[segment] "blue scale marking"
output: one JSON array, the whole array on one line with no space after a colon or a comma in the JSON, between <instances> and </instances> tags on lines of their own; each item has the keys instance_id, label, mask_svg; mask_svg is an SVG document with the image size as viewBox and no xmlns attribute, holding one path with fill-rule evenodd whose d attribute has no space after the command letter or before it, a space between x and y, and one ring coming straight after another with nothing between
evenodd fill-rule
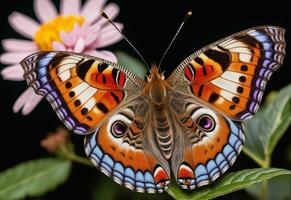
<instances>
[{"instance_id":1,"label":"blue scale marking","mask_svg":"<svg viewBox=\"0 0 291 200\"><path fill-rule=\"evenodd\" d=\"M235 145L235 143L240 139L238 137L231 133L229 138L228 142L233 148Z\"/></svg>"},{"instance_id":2,"label":"blue scale marking","mask_svg":"<svg viewBox=\"0 0 291 200\"><path fill-rule=\"evenodd\" d=\"M126 177L125 175L124 182L127 182L134 186L134 180L129 177Z\"/></svg>"},{"instance_id":3,"label":"blue scale marking","mask_svg":"<svg viewBox=\"0 0 291 200\"><path fill-rule=\"evenodd\" d=\"M44 76L39 79L38 80L38 81L40 84L42 86L46 84L48 84L48 80L46 76Z\"/></svg>"},{"instance_id":4,"label":"blue scale marking","mask_svg":"<svg viewBox=\"0 0 291 200\"><path fill-rule=\"evenodd\" d=\"M114 177L116 177L122 181L123 179L123 175L116 171L114 171L113 174Z\"/></svg>"},{"instance_id":5,"label":"blue scale marking","mask_svg":"<svg viewBox=\"0 0 291 200\"><path fill-rule=\"evenodd\" d=\"M90 157L94 159L99 166L100 160L96 155L92 154Z\"/></svg>"},{"instance_id":6,"label":"blue scale marking","mask_svg":"<svg viewBox=\"0 0 291 200\"><path fill-rule=\"evenodd\" d=\"M272 45L272 43L268 43L264 42L266 43L262 43L264 49L267 50L273 50Z\"/></svg>"},{"instance_id":7,"label":"blue scale marking","mask_svg":"<svg viewBox=\"0 0 291 200\"><path fill-rule=\"evenodd\" d=\"M209 172L210 177L214 177L215 175L220 173L218 169L219 168L214 168L213 170Z\"/></svg>"},{"instance_id":8,"label":"blue scale marking","mask_svg":"<svg viewBox=\"0 0 291 200\"><path fill-rule=\"evenodd\" d=\"M46 75L47 71L47 69L45 68L38 68L38 74L37 75L38 77L42 77Z\"/></svg>"},{"instance_id":9,"label":"blue scale marking","mask_svg":"<svg viewBox=\"0 0 291 200\"><path fill-rule=\"evenodd\" d=\"M61 119L67 119L68 114L66 110L62 107L59 108L55 111L58 112L62 114L63 118ZM68 120L68 122L72 122L69 120ZM70 120L70 117L68 117L69 118Z\"/></svg>"},{"instance_id":10,"label":"blue scale marking","mask_svg":"<svg viewBox=\"0 0 291 200\"><path fill-rule=\"evenodd\" d=\"M249 32L248 34L254 37L257 36L264 34L263 33L256 31L251 31L253 32Z\"/></svg>"},{"instance_id":11,"label":"blue scale marking","mask_svg":"<svg viewBox=\"0 0 291 200\"><path fill-rule=\"evenodd\" d=\"M266 42L272 42L269 38L269 37L265 35L262 35L254 37L259 41L263 43Z\"/></svg>"},{"instance_id":12,"label":"blue scale marking","mask_svg":"<svg viewBox=\"0 0 291 200\"><path fill-rule=\"evenodd\" d=\"M96 138L95 140L96 136L96 133L95 133L90 137L89 142L91 149L95 147L96 145Z\"/></svg>"},{"instance_id":13,"label":"blue scale marking","mask_svg":"<svg viewBox=\"0 0 291 200\"><path fill-rule=\"evenodd\" d=\"M146 183L150 183L155 184L155 182L152 176L149 172L145 172L144 178Z\"/></svg>"},{"instance_id":14,"label":"blue scale marking","mask_svg":"<svg viewBox=\"0 0 291 200\"><path fill-rule=\"evenodd\" d=\"M206 168L201 164L197 166L195 170L195 177L197 177L207 174Z\"/></svg>"},{"instance_id":15,"label":"blue scale marking","mask_svg":"<svg viewBox=\"0 0 291 200\"><path fill-rule=\"evenodd\" d=\"M146 188L149 189L147 188L155 189L157 187L153 184L149 183L145 183Z\"/></svg>"},{"instance_id":16,"label":"blue scale marking","mask_svg":"<svg viewBox=\"0 0 291 200\"><path fill-rule=\"evenodd\" d=\"M236 158L236 152L232 151L234 152L232 152L227 156L229 161L231 161L235 156Z\"/></svg>"},{"instance_id":17,"label":"blue scale marking","mask_svg":"<svg viewBox=\"0 0 291 200\"><path fill-rule=\"evenodd\" d=\"M207 163L207 167L206 165L207 169L208 173L209 172L215 169L216 167L217 169L217 167L216 163L212 160L211 160Z\"/></svg>"},{"instance_id":18,"label":"blue scale marking","mask_svg":"<svg viewBox=\"0 0 291 200\"><path fill-rule=\"evenodd\" d=\"M101 166L105 169L106 169L107 172L111 174L112 173L112 169L105 163L101 161Z\"/></svg>"},{"instance_id":19,"label":"blue scale marking","mask_svg":"<svg viewBox=\"0 0 291 200\"><path fill-rule=\"evenodd\" d=\"M234 151L232 147L228 144L223 148L223 153L226 157L233 151Z\"/></svg>"},{"instance_id":20,"label":"blue scale marking","mask_svg":"<svg viewBox=\"0 0 291 200\"><path fill-rule=\"evenodd\" d=\"M130 168L126 168L125 172L125 176L128 177L130 177L133 181L135 179L135 175L132 169Z\"/></svg>"},{"instance_id":21,"label":"blue scale marking","mask_svg":"<svg viewBox=\"0 0 291 200\"><path fill-rule=\"evenodd\" d=\"M227 118L226 118L228 122L229 126L230 124L231 132L232 132L236 135L238 135L239 130L237 126L230 120Z\"/></svg>"},{"instance_id":22,"label":"blue scale marking","mask_svg":"<svg viewBox=\"0 0 291 200\"><path fill-rule=\"evenodd\" d=\"M97 144L96 146L93 150L92 153L96 155L99 159L101 159L103 155L103 153L98 146Z\"/></svg>"},{"instance_id":23,"label":"blue scale marking","mask_svg":"<svg viewBox=\"0 0 291 200\"><path fill-rule=\"evenodd\" d=\"M86 129L80 126L76 126L76 129L75 127L74 131L78 131L78 133L83 134L86 130Z\"/></svg>"},{"instance_id":24,"label":"blue scale marking","mask_svg":"<svg viewBox=\"0 0 291 200\"><path fill-rule=\"evenodd\" d=\"M56 54L50 53L45 56L41 58L42 59L38 61L38 65L37 68L41 68L47 66L51 60L52 60L55 55ZM51 55L53 56L50 56Z\"/></svg>"},{"instance_id":25,"label":"blue scale marking","mask_svg":"<svg viewBox=\"0 0 291 200\"><path fill-rule=\"evenodd\" d=\"M114 163L112 159L113 158L111 158L106 154L105 154L102 160L102 162L103 162L112 169L114 165Z\"/></svg>"},{"instance_id":26,"label":"blue scale marking","mask_svg":"<svg viewBox=\"0 0 291 200\"><path fill-rule=\"evenodd\" d=\"M263 62L263 66L268 69L269 69L269 64L272 62L269 60L265 59Z\"/></svg>"},{"instance_id":27,"label":"blue scale marking","mask_svg":"<svg viewBox=\"0 0 291 200\"><path fill-rule=\"evenodd\" d=\"M51 91L50 93L53 98L57 100L58 98L58 96L56 92L55 91ZM61 104L60 103L60 105L61 105Z\"/></svg>"},{"instance_id":28,"label":"blue scale marking","mask_svg":"<svg viewBox=\"0 0 291 200\"><path fill-rule=\"evenodd\" d=\"M140 188L145 188L145 186L143 182L136 181L136 186Z\"/></svg>"},{"instance_id":29,"label":"blue scale marking","mask_svg":"<svg viewBox=\"0 0 291 200\"><path fill-rule=\"evenodd\" d=\"M199 182L201 182L205 180L209 180L209 179L208 175L202 175L204 176L200 176L196 178L197 185Z\"/></svg>"},{"instance_id":30,"label":"blue scale marking","mask_svg":"<svg viewBox=\"0 0 291 200\"><path fill-rule=\"evenodd\" d=\"M216 159L215 159L217 164L220 166L221 164L225 159L223 155L221 154L223 153L219 153L216 157Z\"/></svg>"},{"instance_id":31,"label":"blue scale marking","mask_svg":"<svg viewBox=\"0 0 291 200\"><path fill-rule=\"evenodd\" d=\"M265 53L265 57L269 59L273 59L273 56L272 58L273 54L273 53L269 51L266 51Z\"/></svg>"},{"instance_id":32,"label":"blue scale marking","mask_svg":"<svg viewBox=\"0 0 291 200\"><path fill-rule=\"evenodd\" d=\"M265 74L264 76L265 72L266 71L270 69L265 68L261 68L260 73L259 71L259 75L262 77L265 77Z\"/></svg>"},{"instance_id":33,"label":"blue scale marking","mask_svg":"<svg viewBox=\"0 0 291 200\"><path fill-rule=\"evenodd\" d=\"M144 182L144 178L143 174L139 171L138 171L135 176L135 180L142 182Z\"/></svg>"},{"instance_id":34,"label":"blue scale marking","mask_svg":"<svg viewBox=\"0 0 291 200\"><path fill-rule=\"evenodd\" d=\"M235 147L237 150L237 152L239 148L242 144L242 143L239 139L235 145Z\"/></svg>"},{"instance_id":35,"label":"blue scale marking","mask_svg":"<svg viewBox=\"0 0 291 200\"><path fill-rule=\"evenodd\" d=\"M124 174L124 169L122 165L118 162L117 162L114 167L114 171L116 171L120 173L120 174Z\"/></svg>"},{"instance_id":36,"label":"blue scale marking","mask_svg":"<svg viewBox=\"0 0 291 200\"><path fill-rule=\"evenodd\" d=\"M68 127L70 128L68 129L74 129L75 125L74 127L66 118L64 121L63 119L63 123Z\"/></svg>"},{"instance_id":37,"label":"blue scale marking","mask_svg":"<svg viewBox=\"0 0 291 200\"><path fill-rule=\"evenodd\" d=\"M66 114L65 112L66 119L69 123L70 121L70 123L74 128L76 125L76 124L74 120L69 116L68 115L67 111ZM62 110L66 111L65 109Z\"/></svg>"},{"instance_id":38,"label":"blue scale marking","mask_svg":"<svg viewBox=\"0 0 291 200\"><path fill-rule=\"evenodd\" d=\"M51 91L52 89L52 88L49 84L45 84L47 85L44 85L42 89L44 89L48 92L47 93Z\"/></svg>"},{"instance_id":39,"label":"blue scale marking","mask_svg":"<svg viewBox=\"0 0 291 200\"><path fill-rule=\"evenodd\" d=\"M228 162L225 160L219 165L220 170L221 170L225 168L225 166L229 166Z\"/></svg>"}]
</instances>

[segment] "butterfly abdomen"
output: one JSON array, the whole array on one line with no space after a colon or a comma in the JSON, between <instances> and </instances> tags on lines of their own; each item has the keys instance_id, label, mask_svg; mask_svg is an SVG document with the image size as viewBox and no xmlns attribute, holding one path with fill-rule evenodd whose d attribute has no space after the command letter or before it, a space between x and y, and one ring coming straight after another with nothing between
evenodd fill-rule
<instances>
[{"instance_id":1,"label":"butterfly abdomen","mask_svg":"<svg viewBox=\"0 0 291 200\"><path fill-rule=\"evenodd\" d=\"M166 159L169 159L171 157L173 144L173 134L171 126L169 122L169 116L166 110L165 104L160 104L162 105L153 105L155 126L155 131L158 145L163 155Z\"/></svg>"}]
</instances>

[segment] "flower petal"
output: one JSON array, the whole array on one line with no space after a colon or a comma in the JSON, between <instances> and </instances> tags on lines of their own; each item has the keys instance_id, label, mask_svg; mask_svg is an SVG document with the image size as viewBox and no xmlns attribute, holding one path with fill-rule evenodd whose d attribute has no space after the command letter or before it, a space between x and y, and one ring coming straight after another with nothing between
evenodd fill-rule
<instances>
[{"instance_id":1,"label":"flower petal","mask_svg":"<svg viewBox=\"0 0 291 200\"><path fill-rule=\"evenodd\" d=\"M38 29L39 25L36 21L29 17L18 12L13 12L13 13L9 15L8 20L12 28L19 33L24 36L31 39L33 38L35 33Z\"/></svg>"},{"instance_id":2,"label":"flower petal","mask_svg":"<svg viewBox=\"0 0 291 200\"><path fill-rule=\"evenodd\" d=\"M104 11L108 16L112 21L117 15L118 15L119 11L120 10L118 5L114 3L112 3L108 4L104 9ZM106 19L102 17L103 18L99 18L95 21L98 21L95 23L101 26L105 24L106 22L107 24L107 19Z\"/></svg>"},{"instance_id":3,"label":"flower petal","mask_svg":"<svg viewBox=\"0 0 291 200\"><path fill-rule=\"evenodd\" d=\"M83 51L85 47L85 43L83 38L79 38L76 44L75 43L74 52L75 52L79 53Z\"/></svg>"},{"instance_id":4,"label":"flower petal","mask_svg":"<svg viewBox=\"0 0 291 200\"><path fill-rule=\"evenodd\" d=\"M33 52L28 51L26 52L6 52L1 55L0 56L0 62L4 64L14 64L18 63L30 54Z\"/></svg>"},{"instance_id":5,"label":"flower petal","mask_svg":"<svg viewBox=\"0 0 291 200\"><path fill-rule=\"evenodd\" d=\"M66 48L62 43L54 41L52 44L53 48L53 50L60 51L65 51L66 49Z\"/></svg>"},{"instance_id":6,"label":"flower petal","mask_svg":"<svg viewBox=\"0 0 291 200\"><path fill-rule=\"evenodd\" d=\"M94 49L96 48L100 48L111 45L121 40L122 38L121 34L111 25L109 24L102 28L101 31L99 33L99 37L89 46ZM115 23L116 26L121 30L123 29L123 25L120 23Z\"/></svg>"},{"instance_id":7,"label":"flower petal","mask_svg":"<svg viewBox=\"0 0 291 200\"><path fill-rule=\"evenodd\" d=\"M82 9L80 14L85 17L86 21L90 23L96 19L99 15L100 10L102 9L106 2L106 0L87 0Z\"/></svg>"},{"instance_id":8,"label":"flower petal","mask_svg":"<svg viewBox=\"0 0 291 200\"><path fill-rule=\"evenodd\" d=\"M83 37L84 38L88 33L91 28L91 25L87 22L85 22L80 28L79 33L79 37Z\"/></svg>"},{"instance_id":9,"label":"flower petal","mask_svg":"<svg viewBox=\"0 0 291 200\"><path fill-rule=\"evenodd\" d=\"M34 0L34 10L37 17L42 23L45 22L49 21L55 18L58 14L56 8L53 3L49 0Z\"/></svg>"},{"instance_id":10,"label":"flower petal","mask_svg":"<svg viewBox=\"0 0 291 200\"><path fill-rule=\"evenodd\" d=\"M38 95L34 92L33 88L30 87L24 91L18 98L14 104L13 106L13 110L15 113L19 112L20 109L23 108L22 110L22 114L25 115L29 114L36 106L41 100L44 97L39 95Z\"/></svg>"},{"instance_id":11,"label":"flower petal","mask_svg":"<svg viewBox=\"0 0 291 200\"><path fill-rule=\"evenodd\" d=\"M80 4L81 4L80 0L61 0L60 9L61 14L64 15L79 15L80 9Z\"/></svg>"},{"instance_id":12,"label":"flower petal","mask_svg":"<svg viewBox=\"0 0 291 200\"><path fill-rule=\"evenodd\" d=\"M84 53L89 55L103 59L114 62L115 63L117 63L117 59L115 55L112 52L104 50L103 51L91 50L87 50L89 51L85 51Z\"/></svg>"},{"instance_id":13,"label":"flower petal","mask_svg":"<svg viewBox=\"0 0 291 200\"><path fill-rule=\"evenodd\" d=\"M85 44L86 46L90 45L98 38L100 29L101 29L101 27L97 25L98 26L94 25L96 26L91 26L87 33L86 32L85 39Z\"/></svg>"},{"instance_id":14,"label":"flower petal","mask_svg":"<svg viewBox=\"0 0 291 200\"><path fill-rule=\"evenodd\" d=\"M5 51L23 51L24 49L30 51L37 51L38 49L35 43L31 41L27 40L17 39L5 39L3 40L2 41L2 45Z\"/></svg>"},{"instance_id":15,"label":"flower petal","mask_svg":"<svg viewBox=\"0 0 291 200\"><path fill-rule=\"evenodd\" d=\"M72 34L70 33L72 32L66 33L68 32L61 31L60 33L61 39L64 44L69 47L72 47L75 43L76 39L76 35Z\"/></svg>"},{"instance_id":16,"label":"flower petal","mask_svg":"<svg viewBox=\"0 0 291 200\"><path fill-rule=\"evenodd\" d=\"M28 115L39 103L43 98L44 97L35 93L33 93L30 98L28 102L27 101L23 107L22 112L23 115Z\"/></svg>"},{"instance_id":17,"label":"flower petal","mask_svg":"<svg viewBox=\"0 0 291 200\"><path fill-rule=\"evenodd\" d=\"M20 81L24 80L24 76L23 78L24 72L20 64L14 64L16 65L12 65L5 68L1 71L2 78L6 80L19 81Z\"/></svg>"}]
</instances>

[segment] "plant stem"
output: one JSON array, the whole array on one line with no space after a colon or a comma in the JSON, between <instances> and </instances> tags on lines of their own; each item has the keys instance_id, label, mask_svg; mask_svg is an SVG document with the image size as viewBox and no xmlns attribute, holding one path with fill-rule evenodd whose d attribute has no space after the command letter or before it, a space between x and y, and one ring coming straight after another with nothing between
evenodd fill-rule
<instances>
[{"instance_id":1,"label":"plant stem","mask_svg":"<svg viewBox=\"0 0 291 200\"><path fill-rule=\"evenodd\" d=\"M262 182L261 185L261 195L260 199L263 200L267 200L268 194L268 181L266 180Z\"/></svg>"},{"instance_id":2,"label":"plant stem","mask_svg":"<svg viewBox=\"0 0 291 200\"><path fill-rule=\"evenodd\" d=\"M245 148L244 147L243 152L255 161L260 167L265 168L269 168L271 163L270 156L267 151L266 153L265 151L265 159L262 159L258 157L249 150L250 149ZM261 193L260 200L267 200L268 196L268 181L266 180L261 183Z\"/></svg>"},{"instance_id":3,"label":"plant stem","mask_svg":"<svg viewBox=\"0 0 291 200\"><path fill-rule=\"evenodd\" d=\"M258 157L254 154L248 149L245 147L243 148L243 152L257 163L260 167L265 168L269 167L267 162L265 161L267 160L262 160L262 159Z\"/></svg>"},{"instance_id":4,"label":"plant stem","mask_svg":"<svg viewBox=\"0 0 291 200\"><path fill-rule=\"evenodd\" d=\"M65 146L61 146L60 149L65 156L72 161L88 166L93 167L93 166L89 160L88 159L81 156L77 155L73 152L69 151L67 147Z\"/></svg>"}]
</instances>

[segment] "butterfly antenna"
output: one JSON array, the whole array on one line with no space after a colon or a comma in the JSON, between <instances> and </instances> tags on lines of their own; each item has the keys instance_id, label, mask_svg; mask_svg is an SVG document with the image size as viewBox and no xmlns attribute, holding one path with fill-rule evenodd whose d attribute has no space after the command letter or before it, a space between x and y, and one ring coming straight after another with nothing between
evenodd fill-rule
<instances>
[{"instance_id":1,"label":"butterfly antenna","mask_svg":"<svg viewBox=\"0 0 291 200\"><path fill-rule=\"evenodd\" d=\"M158 66L158 70L159 70L162 62L165 56L169 50L176 38L181 30L185 23L192 14L192 12L190 9L186 14L182 22L179 27L170 43L164 53L160 61Z\"/></svg>"},{"instance_id":2,"label":"butterfly antenna","mask_svg":"<svg viewBox=\"0 0 291 200\"><path fill-rule=\"evenodd\" d=\"M150 68L147 63L143 57L140 53L135 47L127 38L119 29L114 23L108 16L104 11L101 11L100 15L106 19L106 21L107 19L109 23L114 26L116 30L120 33L123 38L134 50L142 60L146 66L149 71L151 71Z\"/></svg>"}]
</instances>

